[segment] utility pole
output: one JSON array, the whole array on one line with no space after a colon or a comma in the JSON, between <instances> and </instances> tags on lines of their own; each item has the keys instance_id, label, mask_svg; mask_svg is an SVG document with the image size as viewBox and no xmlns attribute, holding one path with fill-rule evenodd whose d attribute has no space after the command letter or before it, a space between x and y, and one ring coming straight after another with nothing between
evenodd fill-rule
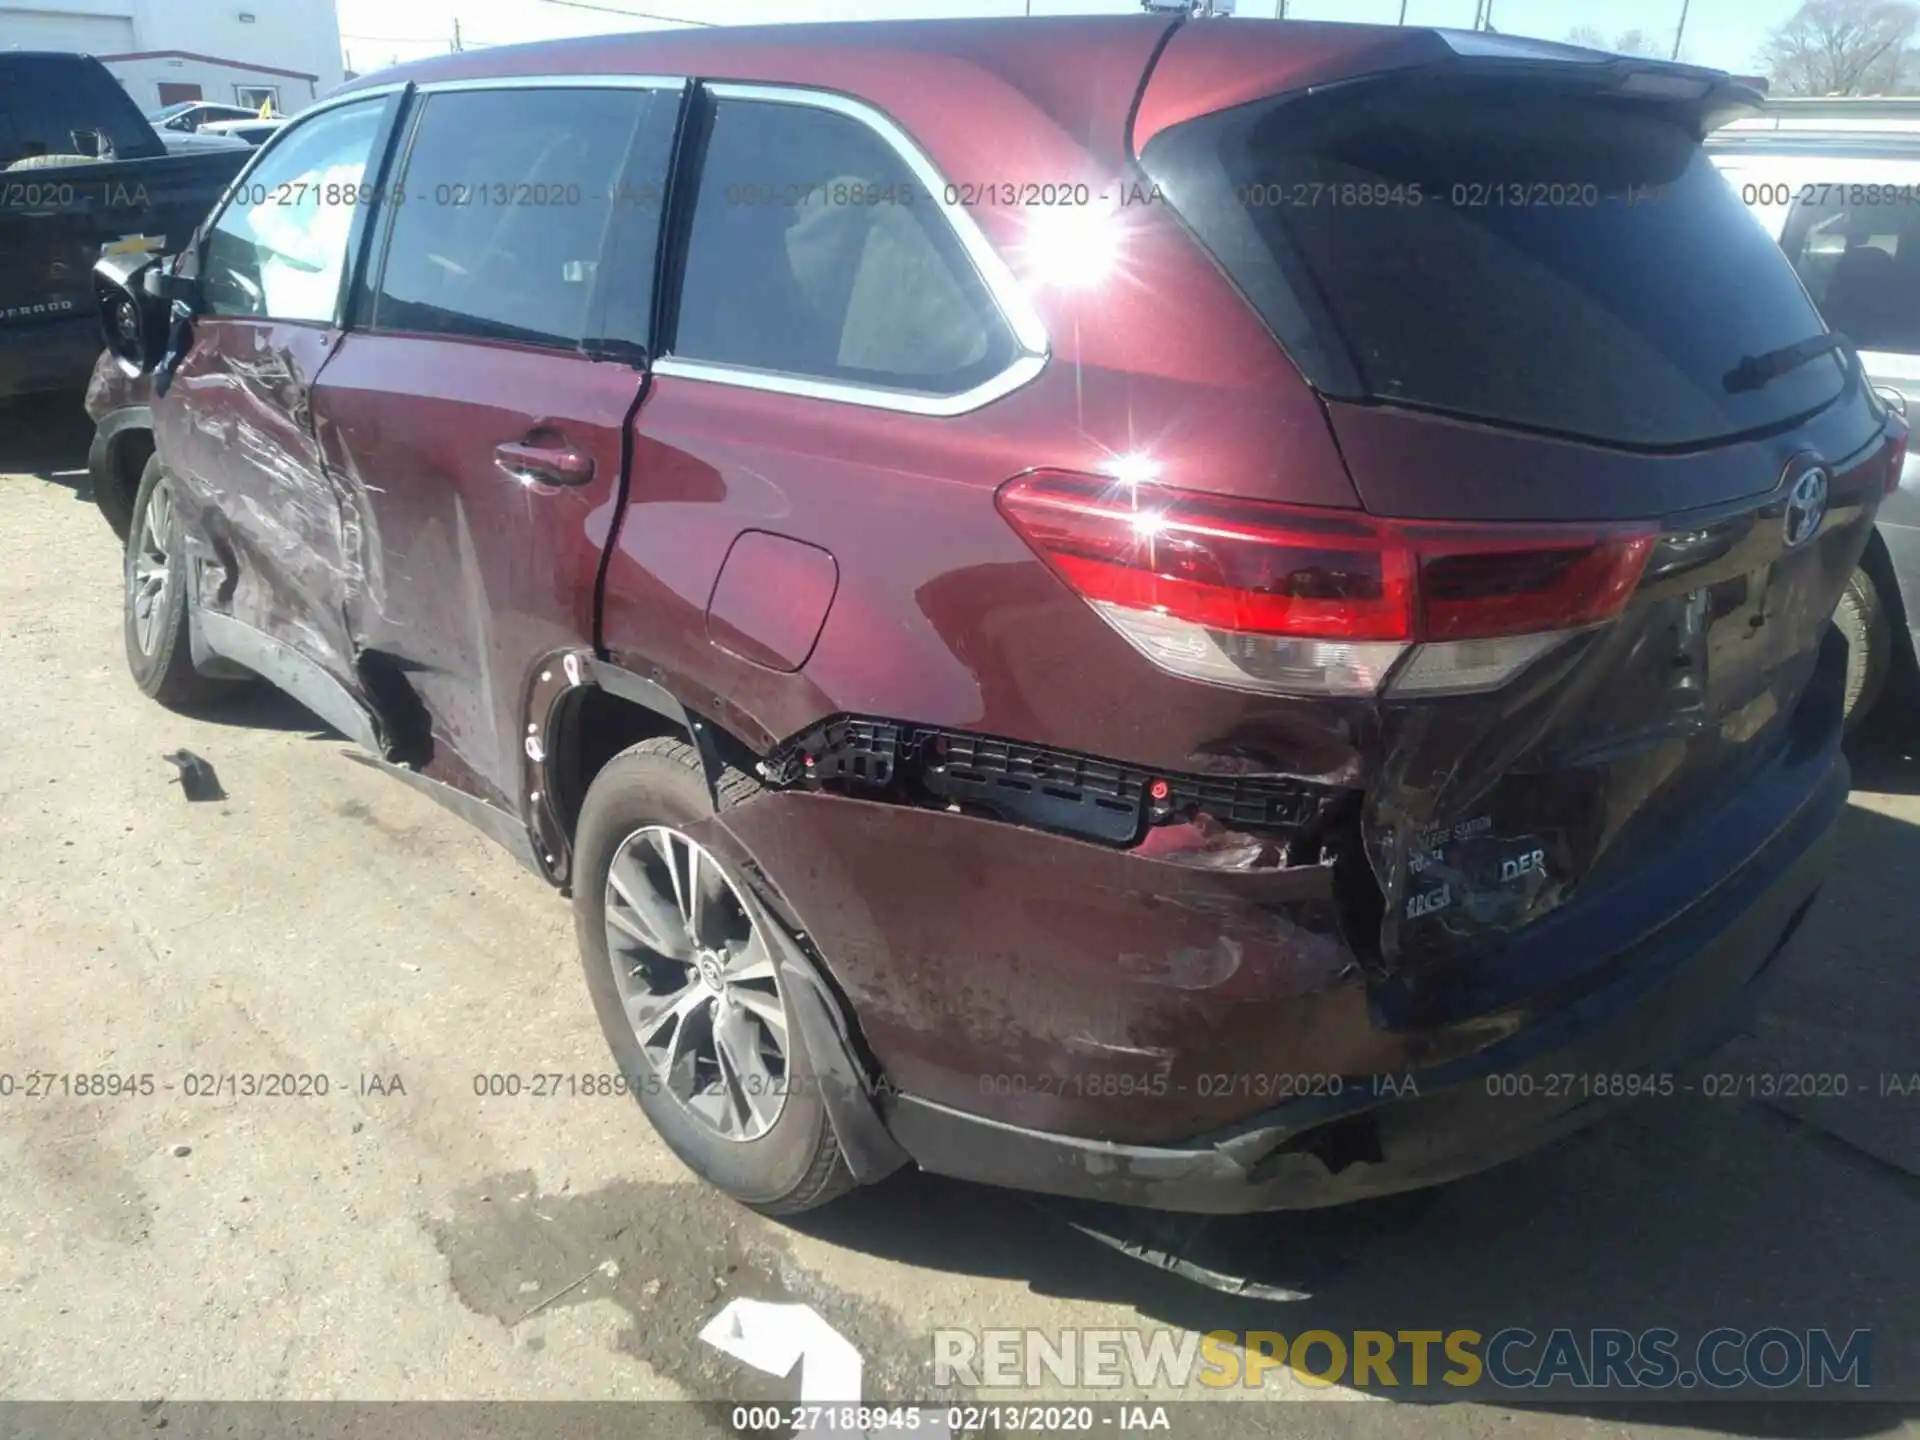
<instances>
[{"instance_id":1,"label":"utility pole","mask_svg":"<svg viewBox=\"0 0 1920 1440\"><path fill-rule=\"evenodd\" d=\"M1487 31L1492 32L1492 13L1494 0L1484 0L1484 9L1481 28Z\"/></svg>"},{"instance_id":2,"label":"utility pole","mask_svg":"<svg viewBox=\"0 0 1920 1440\"><path fill-rule=\"evenodd\" d=\"M1398 24L1404 26L1406 22L1406 16L1408 5L1408 0L1401 0L1399 12Z\"/></svg>"},{"instance_id":3,"label":"utility pole","mask_svg":"<svg viewBox=\"0 0 1920 1440\"><path fill-rule=\"evenodd\" d=\"M459 18L456 14L453 20L453 34L452 49L456 54L464 49Z\"/></svg>"},{"instance_id":4,"label":"utility pole","mask_svg":"<svg viewBox=\"0 0 1920 1440\"><path fill-rule=\"evenodd\" d=\"M1671 58L1675 61L1679 60L1686 21L1688 16L1689 0L1682 0L1679 20L1676 30L1674 44Z\"/></svg>"}]
</instances>

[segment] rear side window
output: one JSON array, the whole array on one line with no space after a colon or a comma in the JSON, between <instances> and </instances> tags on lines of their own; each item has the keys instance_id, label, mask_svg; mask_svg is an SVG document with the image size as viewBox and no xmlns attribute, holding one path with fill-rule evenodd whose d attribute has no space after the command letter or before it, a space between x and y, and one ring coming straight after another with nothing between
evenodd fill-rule
<instances>
[{"instance_id":1,"label":"rear side window","mask_svg":"<svg viewBox=\"0 0 1920 1440\"><path fill-rule=\"evenodd\" d=\"M1781 243L1830 327L1848 336L1860 349L1920 356L1920 206L1887 202L1882 195L1897 193L1894 186L1856 185L1810 185L1788 220Z\"/></svg>"},{"instance_id":2,"label":"rear side window","mask_svg":"<svg viewBox=\"0 0 1920 1440\"><path fill-rule=\"evenodd\" d=\"M1141 158L1147 170L1323 393L1423 407L1476 419L1640 447L1682 447L1760 429L1821 408L1841 393L1845 368L1830 356L1747 390L1727 382L1739 361L1818 335L1825 328L1781 255L1679 120L1652 105L1540 85L1455 77L1403 77L1237 108L1189 122L1152 139Z\"/></svg>"},{"instance_id":3,"label":"rear side window","mask_svg":"<svg viewBox=\"0 0 1920 1440\"><path fill-rule=\"evenodd\" d=\"M900 156L875 132L851 116L803 105L723 98L716 102L689 234L673 354L684 358L853 384L933 394L957 394L1001 372L1013 358L1013 338L945 218Z\"/></svg>"},{"instance_id":4,"label":"rear side window","mask_svg":"<svg viewBox=\"0 0 1920 1440\"><path fill-rule=\"evenodd\" d=\"M594 284L630 143L654 95L645 90L558 88L552 90L510 89L433 94L426 101L404 164L372 320L375 329L578 348L587 336Z\"/></svg>"}]
</instances>

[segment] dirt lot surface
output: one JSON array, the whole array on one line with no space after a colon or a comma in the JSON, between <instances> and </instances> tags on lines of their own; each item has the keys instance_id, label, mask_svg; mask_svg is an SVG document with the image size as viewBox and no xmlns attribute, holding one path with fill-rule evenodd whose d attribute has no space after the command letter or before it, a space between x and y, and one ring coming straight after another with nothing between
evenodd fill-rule
<instances>
[{"instance_id":1,"label":"dirt lot surface","mask_svg":"<svg viewBox=\"0 0 1920 1440\"><path fill-rule=\"evenodd\" d=\"M1433 1194L1333 1214L1234 1221L1210 1240L1246 1272L1297 1280L1313 1297L1287 1304L1233 1298L1112 1253L1017 1197L908 1175L789 1225L754 1217L690 1180L625 1098L484 1096L488 1076L601 1075L610 1069L580 981L565 902L423 796L345 758L346 744L293 704L265 693L215 722L170 715L135 692L121 653L118 547L86 495L84 423L65 400L0 412L0 714L0 1074L17 1077L0 1106L0 1397L12 1400L699 1399L676 1422L685 1433L721 1433L732 1398L794 1398L796 1382L756 1374L697 1338L733 1296L808 1303L861 1352L869 1396L929 1396L933 1331L942 1327L1357 1330L1625 1327L1873 1329L1875 1382L1920 1399L1920 1096L1881 1095L1882 1078L1920 1072L1920 768L1890 743L1862 757L1838 875L1792 950L1765 1014L1709 1068L1729 1074L1845 1073L1847 1099L1708 1098L1701 1089L1646 1104L1558 1148ZM1389 1403L1260 1406L1260 1433L1549 1436L1637 1431L1845 1435L1920 1432L1907 1405L1746 1407L1612 1402L1557 1408ZM26 1096L25 1076L154 1076L151 1094ZM190 804L164 755L184 748L210 761L227 798ZM232 1076L304 1076L325 1095L198 1094ZM1265 1393L1278 1399L1355 1399L1353 1390L1301 1388L1279 1370ZM1176 1412L1176 1434L1226 1433L1196 1408Z\"/></svg>"}]
</instances>

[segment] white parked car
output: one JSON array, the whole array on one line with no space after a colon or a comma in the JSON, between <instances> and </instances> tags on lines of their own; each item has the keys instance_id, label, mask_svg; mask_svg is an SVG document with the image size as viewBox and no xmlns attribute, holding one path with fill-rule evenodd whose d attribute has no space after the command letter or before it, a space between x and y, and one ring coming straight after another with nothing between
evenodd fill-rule
<instances>
[{"instance_id":1,"label":"white parked car","mask_svg":"<svg viewBox=\"0 0 1920 1440\"><path fill-rule=\"evenodd\" d=\"M1868 376L1884 395L1898 395L1903 406L1920 402L1920 99L1774 99L1762 116L1731 122L1708 140L1709 155L1787 255L1829 326L1854 342ZM1920 622L1920 463L1909 457L1901 487L1883 503L1874 537L1837 616L1854 648L1848 695L1851 719L1864 717L1891 677L1911 681Z\"/></svg>"},{"instance_id":2,"label":"white parked car","mask_svg":"<svg viewBox=\"0 0 1920 1440\"><path fill-rule=\"evenodd\" d=\"M257 147L264 144L287 123L286 117L278 116L267 118L256 116L248 119L210 122L201 127L200 133L241 140L250 145Z\"/></svg>"}]
</instances>

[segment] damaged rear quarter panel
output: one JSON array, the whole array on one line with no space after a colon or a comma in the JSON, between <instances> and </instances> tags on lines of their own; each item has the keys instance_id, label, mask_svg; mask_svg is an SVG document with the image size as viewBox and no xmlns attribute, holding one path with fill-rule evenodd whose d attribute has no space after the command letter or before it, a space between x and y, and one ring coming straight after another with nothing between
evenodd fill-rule
<instances>
[{"instance_id":1,"label":"damaged rear quarter panel","mask_svg":"<svg viewBox=\"0 0 1920 1440\"><path fill-rule=\"evenodd\" d=\"M892 1085L922 1098L1016 1124L1092 1138L1144 1142L1180 1139L1277 1105L1286 1084L1393 1068L1405 1058L1398 1043L1369 1024L1363 978L1338 936L1329 867L1316 866L1235 873L1194 868L1000 823L934 811L796 791L767 795L724 813L718 822L770 877L854 1006L867 1043Z\"/></svg>"}]
</instances>

